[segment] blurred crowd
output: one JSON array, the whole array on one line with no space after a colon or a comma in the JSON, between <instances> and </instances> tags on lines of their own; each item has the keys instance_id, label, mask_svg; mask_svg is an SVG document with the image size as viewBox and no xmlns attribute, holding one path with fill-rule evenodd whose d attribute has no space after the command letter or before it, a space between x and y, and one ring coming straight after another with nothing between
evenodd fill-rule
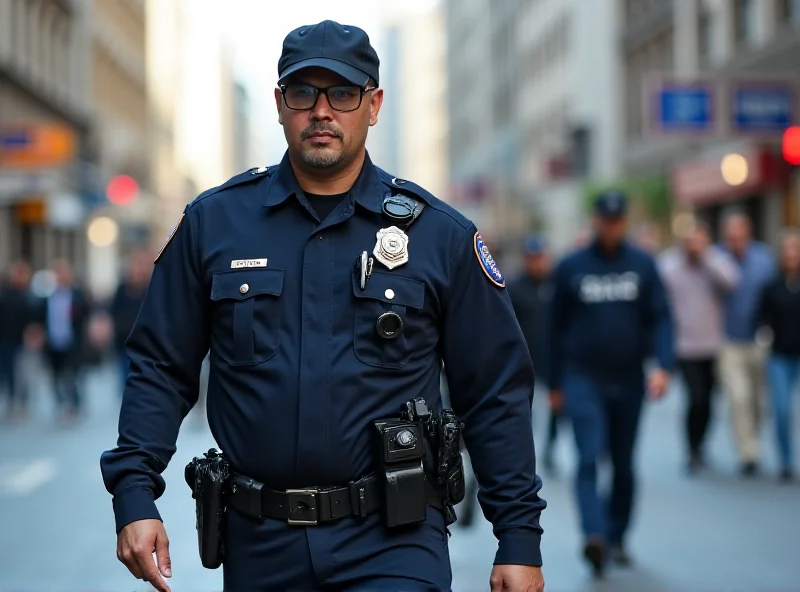
<instances>
[{"instance_id":1,"label":"blurred crowd","mask_svg":"<svg viewBox=\"0 0 800 592\"><path fill-rule=\"evenodd\" d=\"M58 421L67 426L75 424L85 412L85 399L82 388L84 372L106 362L116 363L119 374L118 391L120 395L127 374L128 360L124 350L124 342L134 323L150 278L152 259L150 252L143 250L130 253L125 275L110 298L94 297L78 278L69 262L62 259L55 260L49 268L35 271L24 261L14 261L0 283L0 413L6 421L23 422L29 418L31 410L31 392L36 378L35 359L44 365L58 415Z\"/></svg>"},{"instance_id":2,"label":"blurred crowd","mask_svg":"<svg viewBox=\"0 0 800 592\"><path fill-rule=\"evenodd\" d=\"M773 421L777 454L780 463L779 478L784 481L793 479L792 398L800 380L800 229L785 228L774 248L753 238L750 218L734 210L720 221L720 240L714 244L712 228L697 219L672 244L660 249L658 231L649 225L630 233L630 243L653 255L669 301L677 363L676 376L683 384L685 395L685 432L686 470L693 474L709 464L703 445L716 408L727 402L733 439L744 477L758 474L762 455L759 446L765 421ZM508 288L537 371L537 388L547 397L547 322L551 315L552 273L559 260L541 237L531 235L523 245L524 269ZM564 413L553 404L545 439L543 466L553 471L553 448ZM576 235L575 249L586 247L593 239L592 232L582 231ZM725 398L715 404L716 393Z\"/></svg>"}]
</instances>

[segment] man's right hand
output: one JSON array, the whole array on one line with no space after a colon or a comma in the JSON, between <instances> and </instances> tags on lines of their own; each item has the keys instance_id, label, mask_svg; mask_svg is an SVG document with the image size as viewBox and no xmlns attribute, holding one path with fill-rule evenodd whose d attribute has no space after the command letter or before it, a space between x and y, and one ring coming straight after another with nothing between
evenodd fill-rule
<instances>
[{"instance_id":1,"label":"man's right hand","mask_svg":"<svg viewBox=\"0 0 800 592\"><path fill-rule=\"evenodd\" d=\"M169 543L163 523L159 520L153 519L146 519L133 522L125 526L118 534L117 548L117 557L137 579L141 579L149 583L160 592L171 592L163 577L170 578L172 574L169 553ZM153 557L153 552L156 553L157 564Z\"/></svg>"},{"instance_id":2,"label":"man's right hand","mask_svg":"<svg viewBox=\"0 0 800 592\"><path fill-rule=\"evenodd\" d=\"M562 392L559 388L558 390L551 390L549 393L549 401L550 407L553 412L558 413L562 410L563 406L563 401Z\"/></svg>"}]
</instances>

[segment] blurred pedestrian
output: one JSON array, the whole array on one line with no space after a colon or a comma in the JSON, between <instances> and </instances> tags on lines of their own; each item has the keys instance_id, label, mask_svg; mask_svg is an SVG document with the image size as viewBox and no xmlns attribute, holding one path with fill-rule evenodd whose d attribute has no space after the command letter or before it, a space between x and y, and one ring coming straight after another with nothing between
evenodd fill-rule
<instances>
[{"instance_id":1,"label":"blurred pedestrian","mask_svg":"<svg viewBox=\"0 0 800 592\"><path fill-rule=\"evenodd\" d=\"M738 267L728 254L711 244L710 230L706 224L698 222L683 236L681 248L665 252L659 259L661 275L669 294L676 325L676 350L679 368L686 386L687 404L685 427L688 457L687 468L692 473L705 465L703 446L712 411L712 394L716 385L718 357L723 340L723 297L737 286L740 276Z\"/></svg>"},{"instance_id":2,"label":"blurred pedestrian","mask_svg":"<svg viewBox=\"0 0 800 592\"><path fill-rule=\"evenodd\" d=\"M793 476L793 430L792 395L800 380L800 231L792 229L785 232L781 240L780 257L780 271L763 292L760 304L761 319L770 327L773 337L768 367L768 372L779 458L781 465L780 479L790 481Z\"/></svg>"},{"instance_id":3,"label":"blurred pedestrian","mask_svg":"<svg viewBox=\"0 0 800 592\"><path fill-rule=\"evenodd\" d=\"M52 382L61 421L70 425L76 420L81 410L81 399L78 381L78 376L82 360L86 324L89 312L88 302L75 280L72 268L68 261L60 259L53 263L52 267L56 280L55 290L45 300L41 315L45 334L45 360L51 371Z\"/></svg>"},{"instance_id":4,"label":"blurred pedestrian","mask_svg":"<svg viewBox=\"0 0 800 592\"><path fill-rule=\"evenodd\" d=\"M727 295L725 305L725 342L720 353L720 379L730 401L732 422L743 476L752 476L757 473L760 453L760 432L766 397L765 371L766 345L757 339L759 298L765 286L773 279L776 271L774 259L768 246L752 239L751 221L742 213L732 212L723 219L723 231L724 247L733 257L739 268L741 278L736 288Z\"/></svg>"},{"instance_id":5,"label":"blurred pedestrian","mask_svg":"<svg viewBox=\"0 0 800 592\"><path fill-rule=\"evenodd\" d=\"M116 290L111 302L110 313L113 323L113 345L118 361L120 380L119 396L121 397L128 374L129 364L129 359L125 349L125 342L132 329L146 292L152 270L152 258L148 252L136 250L129 258L125 276Z\"/></svg>"},{"instance_id":6,"label":"blurred pedestrian","mask_svg":"<svg viewBox=\"0 0 800 592\"><path fill-rule=\"evenodd\" d=\"M618 190L600 194L595 203L594 238L590 245L565 257L556 267L550 324L550 383L552 405L557 408L563 404L573 427L579 456L576 487L584 539L584 555L598 577L602 576L607 559L626 566L631 560L624 543L635 501L633 455L645 391L656 400L666 394L673 365L673 331L667 297L652 256L634 246L626 238L628 198ZM607 501L598 491L598 464L608 456L613 467L613 484ZM654 348L658 362L645 379L644 365L648 352Z\"/></svg>"},{"instance_id":7,"label":"blurred pedestrian","mask_svg":"<svg viewBox=\"0 0 800 592\"><path fill-rule=\"evenodd\" d=\"M553 290L551 282L551 258L545 239L539 236L529 236L524 243L524 269L520 275L508 283L509 295L528 347L533 363L536 376L535 396L547 396L546 370L548 366L547 353L547 316ZM549 470L553 469L553 450L558 430L558 424L561 414L558 410L550 409L549 421L543 464Z\"/></svg>"},{"instance_id":8,"label":"blurred pedestrian","mask_svg":"<svg viewBox=\"0 0 800 592\"><path fill-rule=\"evenodd\" d=\"M26 418L28 414L28 403L27 380L18 374L20 359L24 349L26 332L35 320L35 305L29 290L31 271L27 263L23 261L16 261L9 269L7 281L0 285L0 394L5 388L6 402L5 412L8 418L13 420Z\"/></svg>"}]
</instances>

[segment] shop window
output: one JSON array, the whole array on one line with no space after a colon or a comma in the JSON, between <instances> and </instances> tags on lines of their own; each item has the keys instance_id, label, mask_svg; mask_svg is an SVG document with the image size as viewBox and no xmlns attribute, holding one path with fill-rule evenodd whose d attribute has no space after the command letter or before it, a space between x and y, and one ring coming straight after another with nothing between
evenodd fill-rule
<instances>
[{"instance_id":1,"label":"shop window","mask_svg":"<svg viewBox=\"0 0 800 592\"><path fill-rule=\"evenodd\" d=\"M794 25L800 25L800 0L778 0L778 12L777 16L780 23L786 23Z\"/></svg>"},{"instance_id":2,"label":"shop window","mask_svg":"<svg viewBox=\"0 0 800 592\"><path fill-rule=\"evenodd\" d=\"M751 43L754 37L755 27L755 14L756 4L755 0L734 0L734 35L737 45L745 45Z\"/></svg>"},{"instance_id":3,"label":"shop window","mask_svg":"<svg viewBox=\"0 0 800 592\"><path fill-rule=\"evenodd\" d=\"M712 24L712 19L711 15L707 9L701 8L698 18L698 47L699 59L701 66L705 66L710 63L712 56L712 37L713 33Z\"/></svg>"}]
</instances>

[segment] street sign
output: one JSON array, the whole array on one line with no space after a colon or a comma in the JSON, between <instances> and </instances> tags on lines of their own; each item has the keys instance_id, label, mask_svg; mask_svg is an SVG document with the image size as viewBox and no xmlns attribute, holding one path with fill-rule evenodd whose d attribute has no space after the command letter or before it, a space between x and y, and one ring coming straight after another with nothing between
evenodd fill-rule
<instances>
[{"instance_id":1,"label":"street sign","mask_svg":"<svg viewBox=\"0 0 800 592\"><path fill-rule=\"evenodd\" d=\"M682 82L674 81L660 85L655 95L651 100L655 101L654 119L653 123L660 132L712 132L716 126L715 115L716 91L711 85L695 82Z\"/></svg>"},{"instance_id":2,"label":"street sign","mask_svg":"<svg viewBox=\"0 0 800 592\"><path fill-rule=\"evenodd\" d=\"M776 132L781 133L796 121L797 97L793 85L786 83L735 81L730 84L729 94L730 106L730 125L735 132Z\"/></svg>"},{"instance_id":3,"label":"street sign","mask_svg":"<svg viewBox=\"0 0 800 592\"><path fill-rule=\"evenodd\" d=\"M74 131L66 126L42 122L28 123L5 124L0 127L0 166L19 168L34 167L49 167L63 165L74 157L76 149L76 136Z\"/></svg>"}]
</instances>

